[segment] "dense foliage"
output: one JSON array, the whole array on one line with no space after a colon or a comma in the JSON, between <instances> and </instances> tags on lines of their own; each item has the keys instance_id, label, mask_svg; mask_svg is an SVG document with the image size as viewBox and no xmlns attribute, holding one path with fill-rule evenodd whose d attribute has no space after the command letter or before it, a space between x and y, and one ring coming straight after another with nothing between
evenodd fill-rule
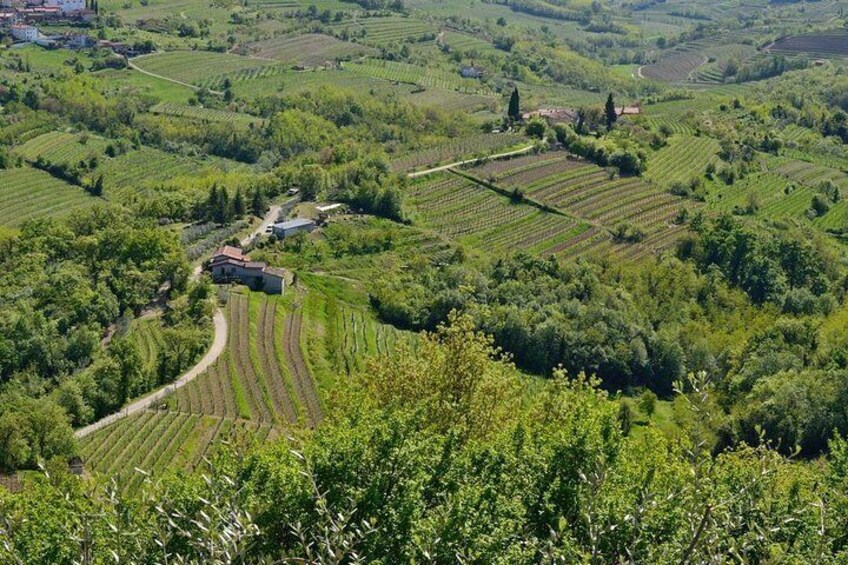
<instances>
[{"instance_id":1,"label":"dense foliage","mask_svg":"<svg viewBox=\"0 0 848 565\"><path fill-rule=\"evenodd\" d=\"M638 434L622 432L617 404L584 379L569 380L560 372L530 397L520 377L464 319L452 319L452 326L422 340L417 355L406 349L392 357L375 360L336 401L344 409L314 432L275 444L247 458L220 458L204 477L180 477L157 484L142 499L118 495L108 486L91 491L61 472L31 479L25 495L0 497L5 540L0 555L26 563L69 563L89 555L112 555L121 562L261 562L265 560L304 560L312 562L407 562L411 561L503 563L632 561L662 563L713 561L731 555L750 562L775 558L815 562L844 555L846 443L840 439L833 440L831 461L815 468L788 461L766 447L732 449L713 459L706 445L712 418L709 387L693 378L683 399L688 407L680 441L670 441L649 427Z\"/></svg>"}]
</instances>

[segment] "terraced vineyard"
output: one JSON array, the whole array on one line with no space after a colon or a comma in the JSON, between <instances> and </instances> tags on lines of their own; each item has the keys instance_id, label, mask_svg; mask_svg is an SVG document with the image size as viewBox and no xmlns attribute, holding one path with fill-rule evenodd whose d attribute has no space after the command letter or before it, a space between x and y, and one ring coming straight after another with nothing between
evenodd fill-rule
<instances>
[{"instance_id":1,"label":"terraced vineyard","mask_svg":"<svg viewBox=\"0 0 848 565\"><path fill-rule=\"evenodd\" d=\"M279 37L251 44L248 48L258 57L273 59L283 62L311 66L321 65L328 61L343 60L377 54L377 50L367 46L340 40L328 35L320 34L304 34L287 37Z\"/></svg>"},{"instance_id":2,"label":"terraced vineyard","mask_svg":"<svg viewBox=\"0 0 848 565\"><path fill-rule=\"evenodd\" d=\"M0 200L3 204L0 214L0 225L8 227L18 226L27 220L64 216L104 201L89 195L81 188L56 179L47 173L30 167L25 166L21 168L6 169L0 170Z\"/></svg>"},{"instance_id":3,"label":"terraced vineyard","mask_svg":"<svg viewBox=\"0 0 848 565\"><path fill-rule=\"evenodd\" d=\"M88 472L116 477L122 487L131 490L139 486L147 476L157 477L164 471L177 469L192 470L201 467L205 458L211 457L223 441L230 442L236 440L261 442L275 438L279 432L267 425L241 420L167 411L145 411L121 420L85 438L81 444L81 455L86 463Z\"/></svg>"},{"instance_id":4,"label":"terraced vineyard","mask_svg":"<svg viewBox=\"0 0 848 565\"><path fill-rule=\"evenodd\" d=\"M369 59L346 64L344 68L353 73L360 74L388 81L406 83L425 87L449 90L460 90L464 92L470 92L487 91L482 89L478 81L471 79L463 79L458 72L454 73L432 69L428 69L418 66L400 62Z\"/></svg>"},{"instance_id":5,"label":"terraced vineyard","mask_svg":"<svg viewBox=\"0 0 848 565\"><path fill-rule=\"evenodd\" d=\"M797 35L779 40L772 45L770 51L791 54L803 53L824 58L848 56L848 34L843 30L834 30L836 31L820 32Z\"/></svg>"},{"instance_id":6,"label":"terraced vineyard","mask_svg":"<svg viewBox=\"0 0 848 565\"><path fill-rule=\"evenodd\" d=\"M829 180L834 182L843 189L848 188L848 176L839 170L809 162L779 157L772 157L767 161L768 169L786 178L808 186L815 187L820 183L824 181Z\"/></svg>"},{"instance_id":7,"label":"terraced vineyard","mask_svg":"<svg viewBox=\"0 0 848 565\"><path fill-rule=\"evenodd\" d=\"M667 187L677 182L686 183L693 178L702 176L708 164L718 160L717 154L720 148L719 142L706 136L697 137L693 136L675 135L670 138L667 146L661 149L651 156L649 168L645 174L646 178Z\"/></svg>"},{"instance_id":8,"label":"terraced vineyard","mask_svg":"<svg viewBox=\"0 0 848 565\"><path fill-rule=\"evenodd\" d=\"M259 76L264 67L277 66L282 72L282 67L274 61L269 61L228 54L199 51L174 51L172 52L134 58L133 63L140 68L148 72L183 82L200 86L212 87L219 86L225 76L243 77L250 76Z\"/></svg>"},{"instance_id":9,"label":"terraced vineyard","mask_svg":"<svg viewBox=\"0 0 848 565\"><path fill-rule=\"evenodd\" d=\"M104 175L105 198L121 202L132 202L136 197L146 195L157 184L183 176L199 176L205 169L221 167L224 160L212 158L203 160L179 155L144 146L110 158L104 153L109 141L95 136L82 137L78 134L59 132L50 132L37 137L14 149L26 159L33 161L40 155L51 162L76 164L81 160L97 156L97 166L92 175ZM85 197L89 198L81 189L64 185Z\"/></svg>"},{"instance_id":10,"label":"terraced vineyard","mask_svg":"<svg viewBox=\"0 0 848 565\"><path fill-rule=\"evenodd\" d=\"M457 138L447 143L413 152L392 160L391 165L392 170L399 172L410 171L424 167L453 162L467 158L473 158L502 152L525 141L522 136L514 134L479 134L473 136Z\"/></svg>"},{"instance_id":11,"label":"terraced vineyard","mask_svg":"<svg viewBox=\"0 0 848 565\"><path fill-rule=\"evenodd\" d=\"M163 102L153 106L150 110L151 113L185 118L205 122L220 122L244 128L248 127L252 125L258 127L263 126L266 120L247 114L214 109L175 103Z\"/></svg>"},{"instance_id":12,"label":"terraced vineyard","mask_svg":"<svg viewBox=\"0 0 848 565\"><path fill-rule=\"evenodd\" d=\"M542 211L526 204L513 203L509 199L466 179L448 174L434 176L415 184L408 191L408 202L421 218L424 225L443 235L492 252L519 250L546 255L566 252L573 245L580 243L581 237L591 230L592 226L563 215Z\"/></svg>"},{"instance_id":13,"label":"terraced vineyard","mask_svg":"<svg viewBox=\"0 0 848 565\"><path fill-rule=\"evenodd\" d=\"M494 162L471 169L473 175L508 190L521 190L526 197L594 225L595 231L591 234L582 234L588 241L572 252L583 254L591 249L591 253L608 252L612 246L608 231L625 222L639 227L647 236L644 241L633 245L622 245L611 251L626 256L641 255L644 248L659 250L673 244L674 240L669 235L669 228L673 228L673 220L683 208L694 208L695 204L669 194L660 188L637 177L611 177L606 170L561 152L521 157L507 161Z\"/></svg>"},{"instance_id":14,"label":"terraced vineyard","mask_svg":"<svg viewBox=\"0 0 848 565\"><path fill-rule=\"evenodd\" d=\"M295 369L299 352L299 334L290 320L297 315L288 311L280 298L251 293L245 294L231 293L228 307L229 331L227 351L209 371L178 391L169 401L173 409L181 412L209 414L257 421L268 425L281 426L295 424L302 416L304 423L311 425L320 420L321 412L316 388L310 376Z\"/></svg>"},{"instance_id":15,"label":"terraced vineyard","mask_svg":"<svg viewBox=\"0 0 848 565\"><path fill-rule=\"evenodd\" d=\"M438 29L429 23L424 21L400 17L373 17L364 19L352 24L340 24L334 28L336 34L341 34L346 30L351 36L362 35L360 42L379 47L388 45L397 42L403 42L408 40L416 41L425 36L432 36L434 39Z\"/></svg>"}]
</instances>

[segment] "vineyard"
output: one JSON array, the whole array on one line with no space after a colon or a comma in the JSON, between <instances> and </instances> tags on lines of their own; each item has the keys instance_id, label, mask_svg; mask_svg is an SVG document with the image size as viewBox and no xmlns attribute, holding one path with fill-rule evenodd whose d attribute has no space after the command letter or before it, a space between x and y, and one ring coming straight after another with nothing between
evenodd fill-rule
<instances>
[{"instance_id":1,"label":"vineyard","mask_svg":"<svg viewBox=\"0 0 848 565\"><path fill-rule=\"evenodd\" d=\"M205 108L201 106L195 106L165 102L153 106L150 110L151 113L163 115L172 116L205 122L217 122L226 123L235 126L245 128L252 126L260 127L266 122L261 118L242 113Z\"/></svg>"},{"instance_id":2,"label":"vineyard","mask_svg":"<svg viewBox=\"0 0 848 565\"><path fill-rule=\"evenodd\" d=\"M86 465L93 472L115 475L131 488L138 486L147 474L157 475L166 469L194 469L213 453L219 443L236 439L261 442L280 434L282 430L300 425L313 426L322 419L323 411L316 381L329 385L329 379L362 369L364 356L388 353L400 340L414 340L412 335L378 323L364 309L350 305L320 292L304 289L290 289L284 296L271 296L239 288L230 292L226 310L229 331L226 351L207 371L169 396L158 410L150 410L121 420L85 438L81 446ZM134 321L129 337L139 346L146 369L154 363L161 343L158 318ZM313 377L316 371L322 371L320 379Z\"/></svg>"},{"instance_id":3,"label":"vineyard","mask_svg":"<svg viewBox=\"0 0 848 565\"><path fill-rule=\"evenodd\" d=\"M183 176L199 176L201 172L210 168L219 168L223 160L211 158L205 160L187 157L144 146L129 150L112 158L106 155L107 140L101 138L61 132L50 132L37 137L16 148L17 152L25 159L33 161L40 156L52 163L66 163L75 165L81 160L89 161L92 157L96 157L96 167L87 173L91 176L104 175L105 198L123 202L130 202L137 197L146 195L156 184ZM74 193L89 198L82 190L74 187Z\"/></svg>"},{"instance_id":4,"label":"vineyard","mask_svg":"<svg viewBox=\"0 0 848 565\"><path fill-rule=\"evenodd\" d=\"M431 148L422 149L393 159L391 163L392 170L399 172L412 171L424 167L453 162L464 159L484 156L505 151L522 143L522 136L514 134L490 134L487 133L458 138Z\"/></svg>"},{"instance_id":5,"label":"vineyard","mask_svg":"<svg viewBox=\"0 0 848 565\"><path fill-rule=\"evenodd\" d=\"M275 438L279 432L269 426L254 422L169 411L145 411L121 420L85 438L81 443L81 455L89 472L115 477L121 487L131 491L141 485L147 476L157 477L167 470L183 469L189 471L201 467L205 459L212 457L222 442L245 441L261 442Z\"/></svg>"},{"instance_id":6,"label":"vineyard","mask_svg":"<svg viewBox=\"0 0 848 565\"><path fill-rule=\"evenodd\" d=\"M449 90L460 90L464 92L476 92L481 91L480 83L472 79L463 79L458 72L454 73L422 67L406 63L371 59L346 64L344 68L352 73L364 75L388 81L411 84L425 87Z\"/></svg>"},{"instance_id":7,"label":"vineyard","mask_svg":"<svg viewBox=\"0 0 848 565\"><path fill-rule=\"evenodd\" d=\"M145 374L154 375L157 373L159 356L163 343L162 327L160 318L156 317L137 319L133 321L128 338L137 348L141 356L142 365L142 369Z\"/></svg>"},{"instance_id":8,"label":"vineyard","mask_svg":"<svg viewBox=\"0 0 848 565\"><path fill-rule=\"evenodd\" d=\"M838 31L834 31L803 34L785 38L775 42L771 47L771 51L790 54L797 54L801 53L826 58L837 56L841 57L848 56L848 33L839 29Z\"/></svg>"},{"instance_id":9,"label":"vineyard","mask_svg":"<svg viewBox=\"0 0 848 565\"><path fill-rule=\"evenodd\" d=\"M320 419L320 404L314 384L308 374L295 370L299 351L299 335L290 320L298 315L288 311L280 298L250 293L245 295L233 292L228 303L229 331L227 351L209 371L178 391L169 401L172 408L180 412L236 417L276 426L294 425L302 414L304 423L311 425Z\"/></svg>"},{"instance_id":10,"label":"vineyard","mask_svg":"<svg viewBox=\"0 0 848 565\"><path fill-rule=\"evenodd\" d=\"M471 35L451 31L447 31L442 34L439 40L440 44L447 47L450 51L457 51L466 55L481 55L495 51L494 46L489 42Z\"/></svg>"},{"instance_id":11,"label":"vineyard","mask_svg":"<svg viewBox=\"0 0 848 565\"><path fill-rule=\"evenodd\" d=\"M65 215L103 201L87 194L82 188L71 185L55 178L45 172L25 166L26 167L0 170L0 199L4 203L0 215L0 225L8 227L18 226L27 220L46 218Z\"/></svg>"},{"instance_id":12,"label":"vineyard","mask_svg":"<svg viewBox=\"0 0 848 565\"><path fill-rule=\"evenodd\" d=\"M400 17L374 17L363 19L353 24L341 24L333 28L337 35L346 32L351 35L362 35L361 42L379 47L388 45L396 42L415 41L427 36L435 38L437 30L432 24L424 21Z\"/></svg>"},{"instance_id":13,"label":"vineyard","mask_svg":"<svg viewBox=\"0 0 848 565\"><path fill-rule=\"evenodd\" d=\"M278 60L282 62L310 66L317 66L329 61L349 59L370 55L374 55L378 52L373 48L337 39L331 36L320 34L306 34L287 37L278 37L253 44L248 47L259 57Z\"/></svg>"},{"instance_id":14,"label":"vineyard","mask_svg":"<svg viewBox=\"0 0 848 565\"><path fill-rule=\"evenodd\" d=\"M224 76L232 75L242 80L250 76L260 76L264 67L281 67L277 62L250 58L236 55L198 51L176 51L136 58L132 61L136 66L148 72L199 86L211 87L220 85Z\"/></svg>"},{"instance_id":15,"label":"vineyard","mask_svg":"<svg viewBox=\"0 0 848 565\"><path fill-rule=\"evenodd\" d=\"M718 161L717 154L720 148L719 143L714 139L704 136L672 136L669 140L667 146L659 150L650 157L650 165L645 174L646 178L667 187L677 182L688 183L691 179L701 177L709 163Z\"/></svg>"},{"instance_id":16,"label":"vineyard","mask_svg":"<svg viewBox=\"0 0 848 565\"><path fill-rule=\"evenodd\" d=\"M609 251L612 246L608 232L623 223L632 224L642 230L647 237L637 244L620 246L612 251L625 257L640 253L645 246L655 250L674 243L669 236L669 228L674 228L674 219L682 209L695 207L694 203L688 202L636 177L613 177L604 169L577 159L565 153L549 153L536 156L521 157L507 161L492 162L469 170L476 177L508 190L521 190L526 197L594 225L595 232L581 234L585 239L572 253Z\"/></svg>"},{"instance_id":17,"label":"vineyard","mask_svg":"<svg viewBox=\"0 0 848 565\"><path fill-rule=\"evenodd\" d=\"M545 255L565 252L573 244L580 243L581 236L590 230L591 226L560 214L545 212L527 204L513 203L510 199L458 176L446 174L429 178L425 181L412 185L408 191L408 202L419 216L425 226L447 237L494 252L521 250Z\"/></svg>"}]
</instances>

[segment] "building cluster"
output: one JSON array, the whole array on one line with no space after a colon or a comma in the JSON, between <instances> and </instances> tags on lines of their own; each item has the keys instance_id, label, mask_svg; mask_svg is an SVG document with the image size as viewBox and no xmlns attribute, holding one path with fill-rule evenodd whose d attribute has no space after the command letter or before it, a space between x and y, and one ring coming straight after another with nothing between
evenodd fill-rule
<instances>
[{"instance_id":1,"label":"building cluster","mask_svg":"<svg viewBox=\"0 0 848 565\"><path fill-rule=\"evenodd\" d=\"M254 290L260 290L270 294L281 294L284 290L286 278L286 270L270 266L263 262L252 261L237 247L225 246L214 252L208 267L213 281L218 284L231 283L243 284Z\"/></svg>"},{"instance_id":2,"label":"building cluster","mask_svg":"<svg viewBox=\"0 0 848 565\"><path fill-rule=\"evenodd\" d=\"M38 42L42 37L37 27L39 23L58 23L64 21L89 21L94 18L95 12L87 6L86 0L0 0L0 29L6 31L14 40L26 42Z\"/></svg>"},{"instance_id":3,"label":"building cluster","mask_svg":"<svg viewBox=\"0 0 848 565\"><path fill-rule=\"evenodd\" d=\"M574 108L542 108L532 111L523 113L521 117L525 121L535 118L540 118L552 123L567 123L576 122L578 118L578 109ZM640 105L626 106L616 107L616 112L618 116L639 115L641 111Z\"/></svg>"}]
</instances>

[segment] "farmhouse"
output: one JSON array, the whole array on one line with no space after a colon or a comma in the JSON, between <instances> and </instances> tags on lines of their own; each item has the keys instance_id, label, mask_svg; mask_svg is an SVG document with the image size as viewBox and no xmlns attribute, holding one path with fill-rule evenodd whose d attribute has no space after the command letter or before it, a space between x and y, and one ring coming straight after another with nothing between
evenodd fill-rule
<instances>
[{"instance_id":1,"label":"farmhouse","mask_svg":"<svg viewBox=\"0 0 848 565\"><path fill-rule=\"evenodd\" d=\"M224 246L215 252L210 260L209 267L213 281L217 283L224 283L237 282L245 285L254 290L262 290L270 294L280 294L284 291L286 271L282 269L268 266L267 263L250 261L238 247Z\"/></svg>"},{"instance_id":2,"label":"farmhouse","mask_svg":"<svg viewBox=\"0 0 848 565\"><path fill-rule=\"evenodd\" d=\"M31 43L36 41L38 39L39 35L38 29L34 26L23 24L13 24L10 28L10 32L13 38L17 40Z\"/></svg>"},{"instance_id":3,"label":"farmhouse","mask_svg":"<svg viewBox=\"0 0 848 565\"><path fill-rule=\"evenodd\" d=\"M568 122L575 121L577 116L577 111L571 108L540 108L540 109L522 114L522 119L526 121L527 120L538 117L554 123Z\"/></svg>"},{"instance_id":4,"label":"farmhouse","mask_svg":"<svg viewBox=\"0 0 848 565\"><path fill-rule=\"evenodd\" d=\"M631 106L616 107L616 112L619 116L626 115L639 115L641 110L639 105Z\"/></svg>"},{"instance_id":5,"label":"farmhouse","mask_svg":"<svg viewBox=\"0 0 848 565\"><path fill-rule=\"evenodd\" d=\"M472 65L470 66L463 66L460 71L461 76L464 78L482 79L484 75L484 71L482 68Z\"/></svg>"},{"instance_id":6,"label":"farmhouse","mask_svg":"<svg viewBox=\"0 0 848 565\"><path fill-rule=\"evenodd\" d=\"M315 223L313 220L305 218L297 218L295 219L275 224L272 229L274 235L280 239L300 233L308 233L313 231L315 227Z\"/></svg>"}]
</instances>

